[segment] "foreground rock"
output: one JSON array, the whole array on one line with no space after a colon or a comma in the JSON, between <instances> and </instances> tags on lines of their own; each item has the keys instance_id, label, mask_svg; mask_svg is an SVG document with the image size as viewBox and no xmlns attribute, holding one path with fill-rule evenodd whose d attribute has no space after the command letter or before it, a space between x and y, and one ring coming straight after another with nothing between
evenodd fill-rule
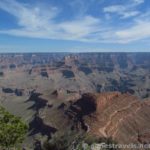
<instances>
[{"instance_id":1,"label":"foreground rock","mask_svg":"<svg viewBox=\"0 0 150 150\"><path fill-rule=\"evenodd\" d=\"M73 129L76 127L84 129L88 131L88 134L92 135L96 135L98 137L111 137L116 141L121 144L129 144L133 143L146 144L150 143L150 100L148 100L142 101L137 99L137 97L129 95L130 94L122 94L118 92L109 92L111 93L93 94L88 93L83 95L82 98L73 103L69 108L66 113L69 117L73 119L74 125Z\"/></svg>"}]
</instances>

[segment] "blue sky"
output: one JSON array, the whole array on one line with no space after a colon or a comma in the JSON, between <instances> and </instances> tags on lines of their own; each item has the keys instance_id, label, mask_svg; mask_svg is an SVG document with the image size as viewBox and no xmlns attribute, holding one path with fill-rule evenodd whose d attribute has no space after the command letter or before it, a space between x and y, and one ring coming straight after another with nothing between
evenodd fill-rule
<instances>
[{"instance_id":1,"label":"blue sky","mask_svg":"<svg viewBox=\"0 0 150 150\"><path fill-rule=\"evenodd\" d=\"M150 0L0 0L0 52L70 52L107 52L111 51L122 52L126 51L131 52L143 52L145 51L150 52Z\"/></svg>"}]
</instances>

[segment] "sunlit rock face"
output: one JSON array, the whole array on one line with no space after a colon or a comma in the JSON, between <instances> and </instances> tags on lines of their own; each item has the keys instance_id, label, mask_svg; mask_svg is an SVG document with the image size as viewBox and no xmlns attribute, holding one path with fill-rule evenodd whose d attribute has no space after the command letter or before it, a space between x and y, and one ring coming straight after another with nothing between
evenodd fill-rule
<instances>
[{"instance_id":1,"label":"sunlit rock face","mask_svg":"<svg viewBox=\"0 0 150 150\"><path fill-rule=\"evenodd\" d=\"M85 129L89 134L95 135L99 137L112 137L112 138L120 143L124 144L135 143L149 143L150 141L149 136L148 136L150 132L150 115L149 117L150 109L150 101L148 100L142 101L140 100L136 97L129 94L122 94L118 92L109 92L105 93L97 94L87 93L82 95L82 97L75 102L69 107L67 111L67 114L74 122L73 130L75 127Z\"/></svg>"}]
</instances>

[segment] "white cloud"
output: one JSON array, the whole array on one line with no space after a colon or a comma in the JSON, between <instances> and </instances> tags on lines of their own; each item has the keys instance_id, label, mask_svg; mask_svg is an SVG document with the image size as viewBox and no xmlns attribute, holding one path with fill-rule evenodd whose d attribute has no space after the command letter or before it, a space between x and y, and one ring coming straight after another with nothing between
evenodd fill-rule
<instances>
[{"instance_id":1,"label":"white cloud","mask_svg":"<svg viewBox=\"0 0 150 150\"><path fill-rule=\"evenodd\" d=\"M111 5L113 6L109 6L105 7L103 11L106 13L114 13L120 15L122 19L125 19L131 17L137 16L140 12L136 10L132 10L132 7L130 6L116 5Z\"/></svg>"},{"instance_id":2,"label":"white cloud","mask_svg":"<svg viewBox=\"0 0 150 150\"><path fill-rule=\"evenodd\" d=\"M104 12L110 13L114 13L118 12L119 13L126 10L126 8L124 6L120 5L111 5L113 6L104 7Z\"/></svg>"},{"instance_id":3,"label":"white cloud","mask_svg":"<svg viewBox=\"0 0 150 150\"><path fill-rule=\"evenodd\" d=\"M144 0L131 0L129 1L125 1L128 3L117 5L113 5L105 7L104 7L103 11L106 13L112 13L116 14L120 16L120 18L124 19L137 16L137 15L141 13L139 12L141 11L137 10L137 6L138 6L146 1Z\"/></svg>"},{"instance_id":4,"label":"white cloud","mask_svg":"<svg viewBox=\"0 0 150 150\"><path fill-rule=\"evenodd\" d=\"M69 21L56 21L56 19L61 12L56 7L46 6L36 6L32 7L18 2L14 0L0 0L0 8L15 16L18 22L18 28L14 29L6 30L1 30L0 33L2 34L6 34L18 36L30 37L37 38L54 39L73 40L89 42L118 43L125 43L143 39L144 38L150 38L150 21L144 18L149 18L150 14L144 15L139 13L139 11L131 9L131 7L126 7L122 5L117 5L109 6L104 8L105 15L112 13L116 13L120 15L120 18L124 18L123 19L135 16L139 14L142 18L138 20L137 19L133 20L132 24L127 27L125 26L118 27L112 26L108 24L106 25L104 21L99 18L94 17L90 15L84 14L83 16L77 17ZM137 4L141 3L134 0ZM107 17L109 22L110 16Z\"/></svg>"},{"instance_id":5,"label":"white cloud","mask_svg":"<svg viewBox=\"0 0 150 150\"><path fill-rule=\"evenodd\" d=\"M32 28L34 29L42 27L49 24L49 21L55 17L57 13L57 8L53 7L42 8L38 7L35 6L35 7L30 8L30 6L28 6L21 4L14 0L1 0L0 3L0 8L15 16L18 20L18 25L22 27L28 28Z\"/></svg>"},{"instance_id":6,"label":"white cloud","mask_svg":"<svg viewBox=\"0 0 150 150\"><path fill-rule=\"evenodd\" d=\"M133 2L137 4L141 4L144 3L144 0L133 0Z\"/></svg>"},{"instance_id":7,"label":"white cloud","mask_svg":"<svg viewBox=\"0 0 150 150\"><path fill-rule=\"evenodd\" d=\"M42 27L37 29L37 28L29 28L29 27L21 29L14 29L5 31L1 31L1 33L7 33L12 35L21 36L36 37L40 38L55 39L59 39L76 40L82 40L88 35L99 30L98 25L100 21L97 19L90 16L85 16L84 18L72 21L73 22L64 22L57 24L52 24L45 26Z\"/></svg>"},{"instance_id":8,"label":"white cloud","mask_svg":"<svg viewBox=\"0 0 150 150\"><path fill-rule=\"evenodd\" d=\"M100 19L95 18L91 16L84 16L71 21L67 21L59 22L56 23L54 18L57 17L58 9L53 7L47 8L43 8L37 7L31 8L22 4L21 4L14 0L9 1L7 0L3 0L1 1L0 2L0 8L4 10L17 17L18 21L19 29L15 29L7 30L0 31L0 33L4 33L19 36L37 37L39 38L60 39L64 39L79 40L85 37L93 32L96 32L100 22Z\"/></svg>"},{"instance_id":9,"label":"white cloud","mask_svg":"<svg viewBox=\"0 0 150 150\"><path fill-rule=\"evenodd\" d=\"M121 30L116 32L116 35L120 41L124 42L125 43L138 40L148 38L150 37L150 21L146 22L147 21L139 21L141 22L136 22L138 23L133 26L127 29Z\"/></svg>"},{"instance_id":10,"label":"white cloud","mask_svg":"<svg viewBox=\"0 0 150 150\"><path fill-rule=\"evenodd\" d=\"M124 19L127 18L136 16L141 13L138 11L130 11L128 12L124 12L122 13L122 17L120 17Z\"/></svg>"},{"instance_id":11,"label":"white cloud","mask_svg":"<svg viewBox=\"0 0 150 150\"><path fill-rule=\"evenodd\" d=\"M69 22L64 22L60 24L59 25L60 29L61 29L68 34L73 36L74 34L77 37L83 37L93 32L95 32L99 30L98 27L99 23L100 25L100 20L90 16L85 16L84 18L77 20L76 20Z\"/></svg>"}]
</instances>

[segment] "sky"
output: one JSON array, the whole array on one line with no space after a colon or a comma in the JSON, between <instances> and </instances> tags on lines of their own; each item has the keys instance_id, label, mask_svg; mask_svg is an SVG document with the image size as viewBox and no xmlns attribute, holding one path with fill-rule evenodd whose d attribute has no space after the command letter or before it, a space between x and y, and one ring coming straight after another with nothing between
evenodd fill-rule
<instances>
[{"instance_id":1,"label":"sky","mask_svg":"<svg viewBox=\"0 0 150 150\"><path fill-rule=\"evenodd\" d=\"M0 53L9 52L150 52L150 0L0 0Z\"/></svg>"}]
</instances>

